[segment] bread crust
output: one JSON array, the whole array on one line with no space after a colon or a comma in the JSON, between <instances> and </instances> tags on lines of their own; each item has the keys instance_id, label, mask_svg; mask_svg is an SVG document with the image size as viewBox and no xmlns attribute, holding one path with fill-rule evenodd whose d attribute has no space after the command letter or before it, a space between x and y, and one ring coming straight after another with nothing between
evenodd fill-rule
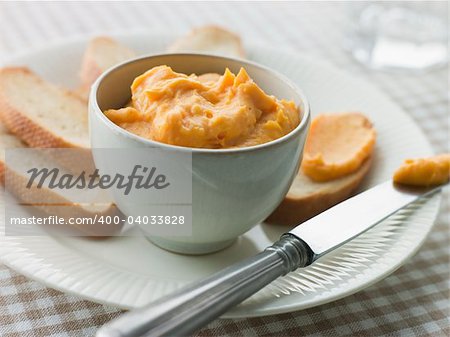
<instances>
[{"instance_id":1,"label":"bread crust","mask_svg":"<svg viewBox=\"0 0 450 337\"><path fill-rule=\"evenodd\" d=\"M325 192L321 191L304 195L289 193L277 208L265 221L266 223L285 225L297 225L309 219L335 205L351 196L352 194L360 184L369 171L372 163L372 156L370 156L362 165L358 170L350 175L334 181L334 188ZM299 172L299 175L304 173Z\"/></svg>"}]
</instances>

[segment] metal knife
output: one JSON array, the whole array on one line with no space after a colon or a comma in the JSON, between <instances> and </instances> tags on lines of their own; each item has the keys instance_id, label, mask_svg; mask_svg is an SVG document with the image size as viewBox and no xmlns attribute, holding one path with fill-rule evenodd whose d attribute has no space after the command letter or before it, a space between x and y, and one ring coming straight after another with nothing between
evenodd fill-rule
<instances>
[{"instance_id":1,"label":"metal knife","mask_svg":"<svg viewBox=\"0 0 450 337\"><path fill-rule=\"evenodd\" d=\"M232 307L240 303L277 278L297 269L311 264L321 257L371 228L400 209L420 198L437 192L443 186L428 188L414 188L398 186L389 180L349 199L337 205L296 227L288 233L283 234L279 240L262 252L220 271L205 279L187 286L142 308L131 311L106 324L97 331L96 337L177 336L187 336L218 317Z\"/></svg>"}]
</instances>

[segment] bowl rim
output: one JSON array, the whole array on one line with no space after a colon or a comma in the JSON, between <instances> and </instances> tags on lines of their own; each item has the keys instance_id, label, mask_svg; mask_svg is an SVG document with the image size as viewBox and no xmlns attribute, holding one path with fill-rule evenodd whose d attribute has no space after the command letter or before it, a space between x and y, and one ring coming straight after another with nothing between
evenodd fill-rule
<instances>
[{"instance_id":1,"label":"bowl rim","mask_svg":"<svg viewBox=\"0 0 450 337\"><path fill-rule=\"evenodd\" d=\"M230 57L201 53L191 53L164 53L145 55L128 60L118 64L110 68L98 77L91 87L89 95L89 115L93 109L95 114L99 115L100 120L113 132L140 143L168 150L173 150L182 152L215 154L218 153L224 154L229 153L239 153L259 150L275 146L288 141L296 136L307 128L311 117L310 106L309 102L303 91L291 80L286 76L277 71L256 62L239 58ZM152 58L164 57L165 56L200 56L217 59L228 60L252 66L271 73L287 84L294 91L299 95L304 108L299 110L301 119L299 124L295 128L285 135L281 137L265 143L242 147L216 149L187 147L159 142L139 136L120 127L107 118L98 105L97 96L98 89L103 80L113 72L119 69L127 66L133 63ZM92 134L92 128L89 133Z\"/></svg>"}]
</instances>

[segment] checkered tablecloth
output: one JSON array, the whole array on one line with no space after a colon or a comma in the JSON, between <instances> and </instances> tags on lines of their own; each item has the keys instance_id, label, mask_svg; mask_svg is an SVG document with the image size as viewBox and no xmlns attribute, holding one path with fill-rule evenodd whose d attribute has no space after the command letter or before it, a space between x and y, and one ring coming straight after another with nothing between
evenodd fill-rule
<instances>
[{"instance_id":1,"label":"checkered tablecloth","mask_svg":"<svg viewBox=\"0 0 450 337\"><path fill-rule=\"evenodd\" d=\"M97 3L93 2L47 3L30 3L0 2L0 58L57 40L79 35L105 34L137 30L162 31L183 34L193 26L210 23L226 26L240 34L246 42L265 44L277 48L289 48L324 58L350 73L370 79L404 108L422 128L432 143L436 152L448 152L449 118L447 69L433 71L423 75L398 75L369 71L354 61L344 48L346 31L349 26L348 8L357 4L307 2L303 3L142 3ZM356 294L329 304L293 313L248 319L217 320L199 332L198 336L441 336L450 336L449 263L449 213L448 193L446 193L437 223L421 249L410 261L386 279ZM93 336L97 327L120 314L117 309L97 304L47 288L0 264L0 336L78 336Z\"/></svg>"}]
</instances>

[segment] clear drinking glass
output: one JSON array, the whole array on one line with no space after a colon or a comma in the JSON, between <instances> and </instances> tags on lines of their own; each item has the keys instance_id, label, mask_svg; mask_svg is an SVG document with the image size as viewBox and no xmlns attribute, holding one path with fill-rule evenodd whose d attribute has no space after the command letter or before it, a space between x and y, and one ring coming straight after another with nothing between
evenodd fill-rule
<instances>
[{"instance_id":1,"label":"clear drinking glass","mask_svg":"<svg viewBox=\"0 0 450 337\"><path fill-rule=\"evenodd\" d=\"M348 4L349 9L352 20L352 27L350 35L350 49L354 57L363 64L375 69L413 71L422 71L445 65L448 61L448 1L366 1L364 2Z\"/></svg>"}]
</instances>

